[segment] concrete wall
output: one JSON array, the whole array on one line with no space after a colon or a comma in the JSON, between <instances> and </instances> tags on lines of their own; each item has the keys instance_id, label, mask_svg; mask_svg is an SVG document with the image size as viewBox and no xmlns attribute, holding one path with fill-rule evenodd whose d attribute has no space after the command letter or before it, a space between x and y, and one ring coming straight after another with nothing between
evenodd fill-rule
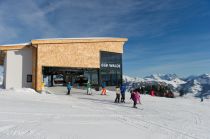
<instances>
[{"instance_id":1,"label":"concrete wall","mask_svg":"<svg viewBox=\"0 0 210 139\"><path fill-rule=\"evenodd\" d=\"M25 49L17 50L13 50L7 51L7 52L5 60L5 73L4 71L5 77L5 87L6 89L13 88L32 87L32 83L27 83L27 75L30 74L32 75L32 49L30 48L23 48Z\"/></svg>"}]
</instances>

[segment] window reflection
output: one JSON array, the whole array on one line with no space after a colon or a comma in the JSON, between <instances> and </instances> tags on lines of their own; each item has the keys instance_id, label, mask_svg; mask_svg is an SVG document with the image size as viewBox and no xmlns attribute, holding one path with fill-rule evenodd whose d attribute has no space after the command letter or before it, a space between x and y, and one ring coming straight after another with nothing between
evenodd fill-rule
<instances>
[{"instance_id":1,"label":"window reflection","mask_svg":"<svg viewBox=\"0 0 210 139\"><path fill-rule=\"evenodd\" d=\"M100 79L101 83L104 82L105 82L107 86L113 86L120 85L122 82L122 55L121 53L117 53L101 51L101 58L100 75Z\"/></svg>"}]
</instances>

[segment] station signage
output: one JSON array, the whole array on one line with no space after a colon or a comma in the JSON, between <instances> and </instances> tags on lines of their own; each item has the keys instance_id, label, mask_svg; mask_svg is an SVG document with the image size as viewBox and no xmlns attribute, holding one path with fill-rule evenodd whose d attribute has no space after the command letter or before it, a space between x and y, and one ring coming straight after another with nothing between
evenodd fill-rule
<instances>
[{"instance_id":1,"label":"station signage","mask_svg":"<svg viewBox=\"0 0 210 139\"><path fill-rule=\"evenodd\" d=\"M120 68L122 66L119 64L115 64L105 63L101 63L101 67L104 68Z\"/></svg>"}]
</instances>

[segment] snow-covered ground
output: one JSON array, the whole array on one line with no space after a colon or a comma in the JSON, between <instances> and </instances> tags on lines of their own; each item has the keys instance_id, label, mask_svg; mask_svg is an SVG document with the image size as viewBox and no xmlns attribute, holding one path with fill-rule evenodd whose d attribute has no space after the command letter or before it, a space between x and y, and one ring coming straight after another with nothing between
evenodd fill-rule
<instances>
[{"instance_id":1,"label":"snow-covered ground","mask_svg":"<svg viewBox=\"0 0 210 139\"><path fill-rule=\"evenodd\" d=\"M91 96L86 95L85 90L73 89L70 96L65 95L66 88L62 87L55 88L49 88L50 92L54 92L56 94L39 94L30 89L8 90L0 90L0 138L5 139L29 139L33 138L42 139L55 139L59 138L64 139L130 139L138 138L144 139L210 139L210 100L205 100L201 103L199 99L191 98L179 98L171 99L169 98L153 97L146 95L141 95L143 105L138 105L138 109L131 108L132 102L129 98L129 92L126 96L126 104L119 104L113 103L115 96L115 92L108 92L108 96L101 96L99 92L95 92L95 90Z\"/></svg>"}]
</instances>

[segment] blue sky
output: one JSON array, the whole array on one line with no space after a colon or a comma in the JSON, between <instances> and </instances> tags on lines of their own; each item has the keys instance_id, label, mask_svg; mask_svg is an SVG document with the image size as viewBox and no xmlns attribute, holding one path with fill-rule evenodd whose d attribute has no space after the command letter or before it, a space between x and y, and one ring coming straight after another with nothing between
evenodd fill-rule
<instances>
[{"instance_id":1,"label":"blue sky","mask_svg":"<svg viewBox=\"0 0 210 139\"><path fill-rule=\"evenodd\" d=\"M180 76L197 75L205 73L210 73L210 0L123 0L17 0L0 0L0 44L15 43L20 43L39 38L70 37L125 37L129 39L124 48L123 60L124 74L132 76L137 76L141 77L152 74L161 73L175 73Z\"/></svg>"}]
</instances>

